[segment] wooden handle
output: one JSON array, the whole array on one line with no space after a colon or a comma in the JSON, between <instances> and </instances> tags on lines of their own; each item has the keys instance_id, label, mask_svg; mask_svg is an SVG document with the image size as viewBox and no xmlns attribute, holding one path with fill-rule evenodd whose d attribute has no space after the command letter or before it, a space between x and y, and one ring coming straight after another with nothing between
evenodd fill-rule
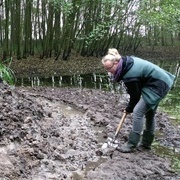
<instances>
[{"instance_id":1,"label":"wooden handle","mask_svg":"<svg viewBox=\"0 0 180 180\"><path fill-rule=\"evenodd\" d=\"M127 115L127 113L124 113L122 117L116 130L115 137L116 137L118 133L122 126L122 124L123 124L125 119Z\"/></svg>"}]
</instances>

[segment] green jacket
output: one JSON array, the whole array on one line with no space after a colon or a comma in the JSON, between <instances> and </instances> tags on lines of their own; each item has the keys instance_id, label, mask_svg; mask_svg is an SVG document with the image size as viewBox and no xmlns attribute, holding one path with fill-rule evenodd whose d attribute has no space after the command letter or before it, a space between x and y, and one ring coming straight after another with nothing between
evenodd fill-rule
<instances>
[{"instance_id":1,"label":"green jacket","mask_svg":"<svg viewBox=\"0 0 180 180\"><path fill-rule=\"evenodd\" d=\"M132 112L134 107L137 103L142 95L142 97L144 100L152 109L156 108L159 103L166 95L172 86L175 78L175 76L156 65L148 61L132 56L122 57L123 62L122 65L121 72L116 71L117 73L116 72L114 76L115 78L116 76L115 81L119 82L121 79L127 87L127 91L130 96L130 101L126 109L128 113L129 112Z\"/></svg>"}]
</instances>

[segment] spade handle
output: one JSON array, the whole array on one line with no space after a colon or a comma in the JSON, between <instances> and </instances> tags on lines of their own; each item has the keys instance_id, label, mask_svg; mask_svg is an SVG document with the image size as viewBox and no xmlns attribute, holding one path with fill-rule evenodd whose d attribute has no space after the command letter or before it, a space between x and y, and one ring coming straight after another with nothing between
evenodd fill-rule
<instances>
[{"instance_id":1,"label":"spade handle","mask_svg":"<svg viewBox=\"0 0 180 180\"><path fill-rule=\"evenodd\" d=\"M116 132L114 136L114 140L115 139L119 132L124 122L127 115L127 111L126 113L125 111L122 117L116 130Z\"/></svg>"}]
</instances>

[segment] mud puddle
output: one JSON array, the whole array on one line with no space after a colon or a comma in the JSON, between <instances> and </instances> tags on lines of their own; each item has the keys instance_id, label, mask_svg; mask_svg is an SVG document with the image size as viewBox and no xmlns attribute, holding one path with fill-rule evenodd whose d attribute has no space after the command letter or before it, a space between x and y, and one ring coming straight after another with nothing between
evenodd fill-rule
<instances>
[{"instance_id":1,"label":"mud puddle","mask_svg":"<svg viewBox=\"0 0 180 180\"><path fill-rule=\"evenodd\" d=\"M64 104L60 104L59 102L52 102L42 98L37 99L37 103L40 103L43 107L44 110L48 112L52 112L51 117L56 123L56 127L61 126L60 118L62 115L65 119L68 118L69 123L67 128L63 127L63 133L61 128L58 129L67 137L66 142L69 146L66 146L67 150L64 154L61 154L61 158L62 157L70 159L69 165L66 161L65 163L63 168L62 163L62 162L57 159L51 161L53 167L56 172L50 173L45 165L40 168L38 174L33 177L33 179L40 178L49 179L58 177L60 173L64 174L63 178L79 179L83 179L87 172L97 167L107 159L93 155L97 150L100 145L95 143L97 143L96 139L93 143L93 139L96 138L100 140L105 139L100 136L103 128L101 127L93 127L91 122L84 113L69 106ZM49 144L52 144L57 147L62 150L65 147L61 147L61 142L55 141L57 142L53 142L53 139L49 139ZM88 149L87 147L83 148L82 146L88 146L83 143L89 142L89 147L93 149ZM90 144L92 139L92 145ZM49 161L44 159L43 161ZM68 133L69 130L71 134ZM62 171L62 166L64 171ZM85 163L82 161L85 160ZM78 152L76 151L81 150Z\"/></svg>"}]
</instances>

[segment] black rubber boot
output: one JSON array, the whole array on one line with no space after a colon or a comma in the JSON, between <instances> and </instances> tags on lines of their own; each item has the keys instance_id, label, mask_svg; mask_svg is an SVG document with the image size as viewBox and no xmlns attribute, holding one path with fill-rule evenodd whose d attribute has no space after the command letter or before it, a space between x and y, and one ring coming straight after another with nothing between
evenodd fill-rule
<instances>
[{"instance_id":1,"label":"black rubber boot","mask_svg":"<svg viewBox=\"0 0 180 180\"><path fill-rule=\"evenodd\" d=\"M138 143L140 139L140 135L136 133L135 134L132 130L129 135L128 143L120 147L117 147L116 149L121 152L124 153L128 153L133 152Z\"/></svg>"},{"instance_id":2,"label":"black rubber boot","mask_svg":"<svg viewBox=\"0 0 180 180\"><path fill-rule=\"evenodd\" d=\"M142 139L140 143L138 144L138 148L142 148L140 149L144 148L150 150L151 149L151 145L154 139L154 134L151 133L151 132L144 130L143 133Z\"/></svg>"}]
</instances>

